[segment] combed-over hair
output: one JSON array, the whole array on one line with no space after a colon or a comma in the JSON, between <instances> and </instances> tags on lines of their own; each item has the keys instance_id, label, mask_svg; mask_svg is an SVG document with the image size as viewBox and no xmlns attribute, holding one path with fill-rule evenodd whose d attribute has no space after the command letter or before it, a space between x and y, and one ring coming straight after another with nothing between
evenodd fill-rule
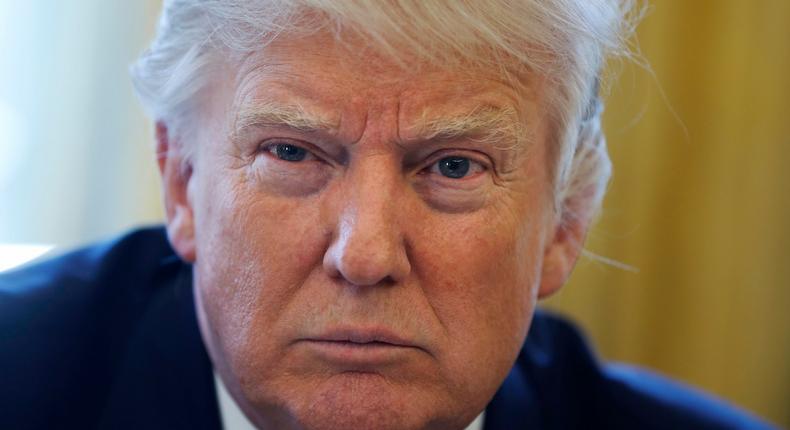
<instances>
[{"instance_id":1,"label":"combed-over hair","mask_svg":"<svg viewBox=\"0 0 790 430\"><path fill-rule=\"evenodd\" d=\"M210 79L211 68L258 50L276 38L310 35L320 31L330 31L340 39L344 31L362 35L374 48L400 62L412 57L441 67L472 66L497 71L512 80L512 70L527 70L545 75L550 83L548 111L552 120L553 134L550 151L557 163L551 167L554 179L556 209L568 217L568 211L596 211L611 173L611 165L600 128L601 105L596 91L603 63L608 56L627 55L627 40L632 30L633 0L221 0L166 0L156 38L131 69L134 86L144 106L154 119L166 123L176 135L186 123L196 98ZM592 207L574 208L570 204L580 193L591 194Z\"/></svg>"}]
</instances>

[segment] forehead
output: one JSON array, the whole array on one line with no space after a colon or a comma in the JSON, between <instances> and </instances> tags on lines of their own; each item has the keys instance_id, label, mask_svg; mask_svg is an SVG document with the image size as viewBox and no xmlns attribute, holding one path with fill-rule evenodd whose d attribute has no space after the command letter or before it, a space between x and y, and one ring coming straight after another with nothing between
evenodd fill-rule
<instances>
[{"instance_id":1,"label":"forehead","mask_svg":"<svg viewBox=\"0 0 790 430\"><path fill-rule=\"evenodd\" d=\"M330 35L315 35L310 37L295 39L278 39L259 51L251 54L235 64L231 72L235 75L233 109L236 113L263 104L279 103L298 106L307 112L320 117L331 123L342 123L345 127L359 129L369 118L352 118L352 112L366 112L366 116L395 112L404 138L421 123L445 116L462 116L469 113L498 111L509 112L516 123L528 121L527 114L531 105L539 104L540 86L537 80L525 79L519 86L506 79L500 74L476 69L444 68L411 59L407 55L397 60L389 58L360 43L346 41L340 42Z\"/></svg>"}]
</instances>

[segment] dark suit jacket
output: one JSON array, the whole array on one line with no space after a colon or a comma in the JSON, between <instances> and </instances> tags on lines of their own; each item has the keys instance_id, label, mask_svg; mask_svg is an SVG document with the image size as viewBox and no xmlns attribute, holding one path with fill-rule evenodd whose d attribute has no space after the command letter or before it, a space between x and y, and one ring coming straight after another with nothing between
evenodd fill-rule
<instances>
[{"instance_id":1,"label":"dark suit jacket","mask_svg":"<svg viewBox=\"0 0 790 430\"><path fill-rule=\"evenodd\" d=\"M221 425L211 365L200 336L193 305L191 267L183 263L170 248L162 227L135 231L117 239L0 276L0 428L220 429ZM622 366L605 366L597 362L577 330L558 317L538 311L515 366L487 408L484 429L757 429L770 427L725 404L643 370Z\"/></svg>"}]
</instances>

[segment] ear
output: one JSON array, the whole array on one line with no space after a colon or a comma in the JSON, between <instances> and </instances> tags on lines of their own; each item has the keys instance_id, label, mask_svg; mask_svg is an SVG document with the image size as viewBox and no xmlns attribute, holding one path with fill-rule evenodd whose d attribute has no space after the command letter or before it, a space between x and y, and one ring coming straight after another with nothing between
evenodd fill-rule
<instances>
[{"instance_id":1,"label":"ear","mask_svg":"<svg viewBox=\"0 0 790 430\"><path fill-rule=\"evenodd\" d=\"M552 221L551 232L544 253L541 282L538 294L539 300L555 293L564 285L577 261L583 247L584 242L592 217L592 212L587 204L578 201L566 205L563 213ZM588 196L578 197L586 201Z\"/></svg>"},{"instance_id":2,"label":"ear","mask_svg":"<svg viewBox=\"0 0 790 430\"><path fill-rule=\"evenodd\" d=\"M192 166L184 157L183 151L171 139L166 125L159 120L156 124L156 155L161 175L166 215L166 227L169 241L178 255L187 262L192 263L196 260L193 207L188 192L188 186L192 176Z\"/></svg>"}]
</instances>

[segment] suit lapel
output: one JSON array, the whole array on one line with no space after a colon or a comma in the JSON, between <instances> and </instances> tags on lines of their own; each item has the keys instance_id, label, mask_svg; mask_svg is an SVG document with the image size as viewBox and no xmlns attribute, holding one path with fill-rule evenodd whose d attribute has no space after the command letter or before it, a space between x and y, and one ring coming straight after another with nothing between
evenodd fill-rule
<instances>
[{"instance_id":1,"label":"suit lapel","mask_svg":"<svg viewBox=\"0 0 790 430\"><path fill-rule=\"evenodd\" d=\"M536 393L528 380L528 376L517 362L508 375L503 384L496 393L494 397L487 407L484 425L484 430L501 430L522 429L538 430L543 428Z\"/></svg>"},{"instance_id":2,"label":"suit lapel","mask_svg":"<svg viewBox=\"0 0 790 430\"><path fill-rule=\"evenodd\" d=\"M211 364L199 333L193 299L191 267L172 258L163 263L157 282L158 286L151 297L134 335L130 341L119 374L114 383L100 427L117 429L134 428L159 429L220 429L221 427Z\"/></svg>"}]
</instances>

